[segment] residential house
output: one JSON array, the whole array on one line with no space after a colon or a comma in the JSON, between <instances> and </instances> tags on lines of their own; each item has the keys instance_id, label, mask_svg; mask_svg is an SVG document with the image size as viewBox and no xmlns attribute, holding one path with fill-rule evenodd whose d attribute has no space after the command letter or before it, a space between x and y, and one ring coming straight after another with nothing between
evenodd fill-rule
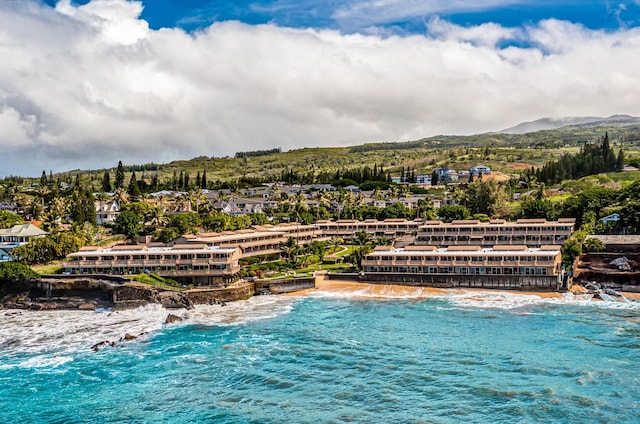
<instances>
[{"instance_id":1,"label":"residential house","mask_svg":"<svg viewBox=\"0 0 640 424\"><path fill-rule=\"evenodd\" d=\"M447 183L454 182L458 181L459 177L457 172L453 169L448 168L439 168L435 169L435 172L438 176L438 183Z\"/></svg>"},{"instance_id":2,"label":"residential house","mask_svg":"<svg viewBox=\"0 0 640 424\"><path fill-rule=\"evenodd\" d=\"M119 205L117 201L112 200L110 201L96 201L94 202L97 220L97 225L102 225L114 222L116 218L120 211Z\"/></svg>"},{"instance_id":3,"label":"residential house","mask_svg":"<svg viewBox=\"0 0 640 424\"><path fill-rule=\"evenodd\" d=\"M487 174L491 174L492 172L489 166L479 165L473 167L469 169L469 173L472 175L477 176Z\"/></svg>"}]
</instances>

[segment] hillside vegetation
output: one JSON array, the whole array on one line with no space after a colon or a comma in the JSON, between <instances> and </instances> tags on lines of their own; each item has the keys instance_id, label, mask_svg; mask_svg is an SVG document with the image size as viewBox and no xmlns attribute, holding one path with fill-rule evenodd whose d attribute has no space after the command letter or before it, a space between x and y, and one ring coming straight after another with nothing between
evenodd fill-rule
<instances>
[{"instance_id":1,"label":"hillside vegetation","mask_svg":"<svg viewBox=\"0 0 640 424\"><path fill-rule=\"evenodd\" d=\"M456 169L467 169L480 163L490 165L494 170L506 173L519 173L532 167L540 167L549 161L566 154L578 152L585 142L595 142L607 132L614 149L624 148L627 162L636 163L640 160L640 125L625 126L588 127L572 126L520 135L504 134L486 134L466 136L439 136L405 142L369 143L357 146L304 148L282 152L277 147L269 151L239 152L233 157L210 157L204 156L162 164L124 164L126 181L134 171L137 178L149 182L154 178L160 188L169 188L172 180L177 180L181 172L189 176L192 185L198 175L206 175L207 188L217 188L226 184L238 184L243 178L246 186L264 180L278 180L282 174L287 172L306 173L313 175L332 174L349 169L378 166L398 176L403 168L408 168L418 173L430 173L436 167L450 167ZM99 190L106 170L114 180L116 163L113 168L97 170L77 170L55 175L70 182L77 178Z\"/></svg>"}]
</instances>

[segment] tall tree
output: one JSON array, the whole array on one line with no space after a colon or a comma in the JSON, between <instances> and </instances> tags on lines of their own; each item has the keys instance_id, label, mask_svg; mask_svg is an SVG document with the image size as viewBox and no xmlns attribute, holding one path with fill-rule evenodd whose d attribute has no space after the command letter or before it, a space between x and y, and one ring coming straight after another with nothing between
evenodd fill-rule
<instances>
[{"instance_id":1,"label":"tall tree","mask_svg":"<svg viewBox=\"0 0 640 424\"><path fill-rule=\"evenodd\" d=\"M101 185L101 191L105 192L111 192L112 188L109 171L105 169L102 180Z\"/></svg>"},{"instance_id":2,"label":"tall tree","mask_svg":"<svg viewBox=\"0 0 640 424\"><path fill-rule=\"evenodd\" d=\"M139 200L141 193L136 177L135 172L132 172L127 191L130 196L131 200L131 201L136 202Z\"/></svg>"},{"instance_id":3,"label":"tall tree","mask_svg":"<svg viewBox=\"0 0 640 424\"><path fill-rule=\"evenodd\" d=\"M458 197L459 203L467 208L472 215L477 214L485 214L489 216L495 215L498 209L506 204L506 194L503 187L494 180L486 180L478 179L467 186L466 190L461 193Z\"/></svg>"},{"instance_id":4,"label":"tall tree","mask_svg":"<svg viewBox=\"0 0 640 424\"><path fill-rule=\"evenodd\" d=\"M116 171L115 177L114 186L116 189L125 187L124 186L124 177L125 179L123 163L119 160L118 165Z\"/></svg>"},{"instance_id":5,"label":"tall tree","mask_svg":"<svg viewBox=\"0 0 640 424\"><path fill-rule=\"evenodd\" d=\"M201 180L200 188L205 189L207 189L207 183L206 168L203 172Z\"/></svg>"}]
</instances>

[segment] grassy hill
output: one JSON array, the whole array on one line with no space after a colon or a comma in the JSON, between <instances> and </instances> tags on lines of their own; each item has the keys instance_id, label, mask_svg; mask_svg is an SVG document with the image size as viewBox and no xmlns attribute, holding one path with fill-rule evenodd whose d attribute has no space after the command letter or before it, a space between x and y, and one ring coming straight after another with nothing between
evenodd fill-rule
<instances>
[{"instance_id":1,"label":"grassy hill","mask_svg":"<svg viewBox=\"0 0 640 424\"><path fill-rule=\"evenodd\" d=\"M174 173L188 173L191 181L195 181L196 173L206 170L208 182L233 182L244 176L277 179L283 171L291 170L304 173L311 171L317 174L324 172L334 173L338 170L377 165L398 174L403 167L413 169L418 173L429 173L436 167L448 166L457 169L467 169L472 166L482 164L490 165L494 170L506 173L517 173L531 166L540 166L565 152L576 152L583 143L593 141L608 132L613 146L623 146L630 161L640 160L640 125L618 126L613 125L601 127L570 126L520 135L494 133L466 136L438 136L407 142L372 143L357 146L322 148L305 148L270 154L236 158L230 157L199 157L188 160L180 160L161 165L151 163L143 165L128 164L123 161L127 169L126 177L128 182L130 171L135 171L138 179L143 178L148 181L156 174L161 183L172 180ZM67 178L80 174L80 179L91 183L98 189L105 169L97 170L76 170L61 174ZM109 169L112 180L115 173L115 167Z\"/></svg>"}]
</instances>

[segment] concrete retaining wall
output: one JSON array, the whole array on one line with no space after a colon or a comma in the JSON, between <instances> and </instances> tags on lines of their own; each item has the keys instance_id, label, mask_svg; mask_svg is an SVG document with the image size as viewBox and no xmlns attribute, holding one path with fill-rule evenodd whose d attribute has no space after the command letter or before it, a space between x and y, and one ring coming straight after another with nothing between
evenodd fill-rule
<instances>
[{"instance_id":1,"label":"concrete retaining wall","mask_svg":"<svg viewBox=\"0 0 640 424\"><path fill-rule=\"evenodd\" d=\"M236 283L233 286L224 288L200 289L195 289L184 292L191 301L195 304L216 304L222 302L226 302L247 299L255 295L255 283L251 282Z\"/></svg>"},{"instance_id":2,"label":"concrete retaining wall","mask_svg":"<svg viewBox=\"0 0 640 424\"><path fill-rule=\"evenodd\" d=\"M261 294L278 294L287 293L309 289L315 288L315 277L302 277L304 278L286 279L279 280L257 281L256 284L256 293Z\"/></svg>"},{"instance_id":3,"label":"concrete retaining wall","mask_svg":"<svg viewBox=\"0 0 640 424\"><path fill-rule=\"evenodd\" d=\"M363 273L365 274L328 274L324 277L330 280L343 280L376 284L395 284L411 286L423 286L441 288L468 288L501 289L541 291L556 291L560 289L556 276L524 276L476 275L453 276L449 275L403 274Z\"/></svg>"}]
</instances>

